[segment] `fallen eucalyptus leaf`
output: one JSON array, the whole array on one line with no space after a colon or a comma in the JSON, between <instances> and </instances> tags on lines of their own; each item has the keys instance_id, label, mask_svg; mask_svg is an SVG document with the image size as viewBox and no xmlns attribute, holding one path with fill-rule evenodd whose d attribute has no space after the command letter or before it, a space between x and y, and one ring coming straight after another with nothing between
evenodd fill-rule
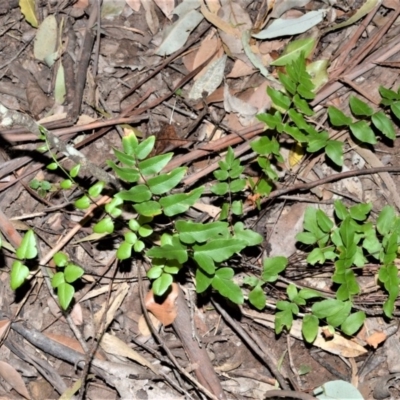
<instances>
[{"instance_id":1,"label":"fallen eucalyptus leaf","mask_svg":"<svg viewBox=\"0 0 400 400\"><path fill-rule=\"evenodd\" d=\"M56 19L54 15L50 15L46 17L40 25L35 39L34 46L34 55L36 59L45 63L50 67L53 65L57 57L57 51L56 53L57 43L57 23Z\"/></svg>"},{"instance_id":2,"label":"fallen eucalyptus leaf","mask_svg":"<svg viewBox=\"0 0 400 400\"><path fill-rule=\"evenodd\" d=\"M330 27L323 30L322 34L325 34L338 29L351 25L359 20L369 13L372 9L381 3L381 0L367 0L360 9L358 9L356 13L353 15L347 20L343 22Z\"/></svg>"},{"instance_id":3,"label":"fallen eucalyptus leaf","mask_svg":"<svg viewBox=\"0 0 400 400\"><path fill-rule=\"evenodd\" d=\"M21 11L25 18L27 22L33 26L35 28L39 27L38 26L38 21L36 16L35 7L35 1L33 0L19 0L19 5L21 9Z\"/></svg>"},{"instance_id":4,"label":"fallen eucalyptus leaf","mask_svg":"<svg viewBox=\"0 0 400 400\"><path fill-rule=\"evenodd\" d=\"M224 71L227 58L228 56L224 55L209 65L206 71L194 84L189 94L189 99L196 100L201 98L205 91L209 95L215 91L221 83L224 76Z\"/></svg>"},{"instance_id":5,"label":"fallen eucalyptus leaf","mask_svg":"<svg viewBox=\"0 0 400 400\"><path fill-rule=\"evenodd\" d=\"M265 29L256 34L251 35L257 39L270 39L284 36L295 35L305 32L318 24L322 21L326 14L326 10L318 10L309 12L298 18L292 19L283 19L281 18L274 21Z\"/></svg>"},{"instance_id":6,"label":"fallen eucalyptus leaf","mask_svg":"<svg viewBox=\"0 0 400 400\"><path fill-rule=\"evenodd\" d=\"M180 17L173 25L169 27L165 30L163 39L161 44L157 50L156 50L155 54L162 56L169 55L178 50L184 45L191 32L196 28L203 18L202 14L195 10L192 10Z\"/></svg>"}]
</instances>

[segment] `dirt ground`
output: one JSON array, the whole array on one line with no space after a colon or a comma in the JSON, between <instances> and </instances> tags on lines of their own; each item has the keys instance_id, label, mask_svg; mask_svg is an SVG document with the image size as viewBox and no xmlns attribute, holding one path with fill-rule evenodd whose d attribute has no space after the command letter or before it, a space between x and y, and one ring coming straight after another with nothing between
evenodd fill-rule
<instances>
[{"instance_id":1,"label":"dirt ground","mask_svg":"<svg viewBox=\"0 0 400 400\"><path fill-rule=\"evenodd\" d=\"M354 297L354 308L367 314L363 328L353 337L334 338L329 346L305 343L297 326L276 336L273 321L276 302L285 298L288 283L332 293L333 262L312 266L293 238L301 231L304 211L311 203L332 214L334 200L340 198L347 206L372 201L374 216L388 203L399 209L399 178L396 173L384 172L321 183L310 190L289 191L292 186L363 168L400 167L399 125L395 125L396 137L393 141L383 139L372 147L357 146L345 131L345 162L341 172L319 156L303 158L300 170L284 165L277 188L289 188L287 193L263 203L260 211L252 207L240 219L263 236L263 244L239 259L237 280L258 273L264 256L285 255L290 261L282 279L264 286L268 306L259 312L247 302L239 307L216 295L197 295L190 274L177 278L175 306L179 308L174 320L164 326L150 314L156 332L149 329L144 303L150 285L145 275L137 276L143 261L137 257L119 263L115 257L115 242L121 239L94 238L92 227L99 217L80 227L84 213L71 205L82 193L80 189L60 190L61 173L46 169L52 158L36 150L41 143L26 127L0 128L0 227L2 234L2 267L0 271L0 399L161 399L198 398L257 399L274 398L313 399L313 390L331 381L341 380L351 383L365 399L399 398L400 350L396 308L392 320L385 318L381 308L387 295L376 279L377 264L367 264L358 277L363 292ZM78 148L90 163L108 170L106 160L113 159L113 148L118 149L128 126L141 138L156 135L156 155L174 150L173 168L183 165L188 167L185 189L199 182L209 185L214 179L209 166L216 163L229 145L238 152L246 142L263 133L264 127L254 116L272 105L265 88L272 83L250 61L239 39L222 28L222 21L230 12L238 18L238 25L260 30L276 18L298 18L308 12L326 9L323 21L300 34L250 42L275 79L279 69L270 65L291 40L312 37L318 39L308 61L328 60L327 78L312 104L324 125L327 106L333 105L349 115L348 98L355 94L376 108L380 106L379 87L399 88L400 18L398 1L278 1L254 0L198 2L199 23L175 36L167 29L181 18L172 12L181 0L91 1L87 0L15 1L0 1L0 103L9 110L19 111L44 125L60 139ZM54 291L49 290L39 268L17 292L10 289L10 268L15 259L11 250L29 228L34 230L41 261L57 246L86 271L76 289L74 305L67 313L61 311ZM198 72L227 55L219 87L190 100L188 94L199 79ZM210 195L206 211L190 210L183 218L200 220L221 205ZM41 56L34 43L55 37L56 55ZM363 17L343 28L329 31L329 27L355 17L369 3ZM254 173L250 148L243 147L242 159L249 174ZM231 96L243 103L228 110L223 85L227 83ZM58 25L39 32L32 19L39 24L52 15ZM170 45L187 32L184 42L161 55L159 48ZM88 174L78 176L81 187L88 188L95 180ZM375 332L385 337L375 345L366 340ZM32 188L32 179L49 183L49 187ZM67 168L74 164L67 159L62 164ZM63 80L58 73L61 64L64 69Z\"/></svg>"}]
</instances>

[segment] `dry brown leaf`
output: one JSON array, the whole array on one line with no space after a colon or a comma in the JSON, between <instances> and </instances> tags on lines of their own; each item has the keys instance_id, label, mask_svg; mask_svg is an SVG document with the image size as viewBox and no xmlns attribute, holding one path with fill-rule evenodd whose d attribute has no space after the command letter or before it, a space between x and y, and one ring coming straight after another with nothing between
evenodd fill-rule
<instances>
[{"instance_id":1,"label":"dry brown leaf","mask_svg":"<svg viewBox=\"0 0 400 400\"><path fill-rule=\"evenodd\" d=\"M172 16L173 16L172 11L174 10L175 6L175 0L154 0L154 1L164 14L167 18L171 20Z\"/></svg>"},{"instance_id":2,"label":"dry brown leaf","mask_svg":"<svg viewBox=\"0 0 400 400\"><path fill-rule=\"evenodd\" d=\"M142 365L147 367L155 373L157 374L159 373L156 367L150 363L147 359L142 356L120 339L118 337L105 333L102 338L100 345L107 353L119 356L126 357Z\"/></svg>"},{"instance_id":3,"label":"dry brown leaf","mask_svg":"<svg viewBox=\"0 0 400 400\"><path fill-rule=\"evenodd\" d=\"M70 315L74 323L79 326L83 324L83 315L81 305L78 303L76 303L73 307L71 311Z\"/></svg>"},{"instance_id":4,"label":"dry brown leaf","mask_svg":"<svg viewBox=\"0 0 400 400\"><path fill-rule=\"evenodd\" d=\"M0 342L1 344L6 337L7 337L10 327L11 321L7 319L0 321Z\"/></svg>"},{"instance_id":5,"label":"dry brown leaf","mask_svg":"<svg viewBox=\"0 0 400 400\"><path fill-rule=\"evenodd\" d=\"M145 337L150 337L152 333L150 328L147 323L146 319L143 314L139 317L138 324L138 329L141 335ZM153 314L149 313L149 317L155 329L157 330L161 327L161 323Z\"/></svg>"},{"instance_id":6,"label":"dry brown leaf","mask_svg":"<svg viewBox=\"0 0 400 400\"><path fill-rule=\"evenodd\" d=\"M333 354L342 356L347 358L360 356L367 353L367 350L363 347L355 342L344 337L337 333L332 334L332 338L330 340L326 340L323 336L323 328L319 328L318 333L313 345ZM258 323L268 327L274 330L274 323L275 315L268 315L251 310L243 311L243 314L248 316ZM298 320L294 320L290 331L290 335L302 341L304 340L302 333L302 322Z\"/></svg>"},{"instance_id":7,"label":"dry brown leaf","mask_svg":"<svg viewBox=\"0 0 400 400\"><path fill-rule=\"evenodd\" d=\"M382 5L386 8L393 9L393 10L397 9L400 5L400 1L398 0L383 0L383 1Z\"/></svg>"},{"instance_id":8,"label":"dry brown leaf","mask_svg":"<svg viewBox=\"0 0 400 400\"><path fill-rule=\"evenodd\" d=\"M227 22L222 19L217 15L210 11L208 9L204 3L204 1L200 0L201 4L201 11L204 17L212 24L218 28L222 31L229 35L236 36L234 37L240 38L241 36L240 31L232 26L231 24Z\"/></svg>"},{"instance_id":9,"label":"dry brown leaf","mask_svg":"<svg viewBox=\"0 0 400 400\"><path fill-rule=\"evenodd\" d=\"M163 303L158 303L154 297L153 291L151 290L146 294L145 301L145 308L149 311L165 326L169 325L173 323L176 317L177 313L177 308L175 302L178 296L179 292L179 288L177 284L173 282L171 290L168 294L164 299Z\"/></svg>"},{"instance_id":10,"label":"dry brown leaf","mask_svg":"<svg viewBox=\"0 0 400 400\"><path fill-rule=\"evenodd\" d=\"M31 398L29 393L21 376L12 366L5 362L0 361L0 376L16 390L19 394L27 399Z\"/></svg>"},{"instance_id":11,"label":"dry brown leaf","mask_svg":"<svg viewBox=\"0 0 400 400\"><path fill-rule=\"evenodd\" d=\"M127 5L134 11L137 12L140 10L141 2L140 0L126 0Z\"/></svg>"},{"instance_id":12,"label":"dry brown leaf","mask_svg":"<svg viewBox=\"0 0 400 400\"><path fill-rule=\"evenodd\" d=\"M48 338L73 350L82 354L86 354L85 353L77 339L53 333L44 333ZM101 360L106 360L106 358L98 351L96 351L95 356L97 358Z\"/></svg>"},{"instance_id":13,"label":"dry brown leaf","mask_svg":"<svg viewBox=\"0 0 400 400\"><path fill-rule=\"evenodd\" d=\"M114 318L115 314L120 307L123 301L129 290L129 285L125 282L119 286L117 291L112 299L110 303L104 302L100 310L94 315L94 321L96 326L100 326L102 319L104 313L106 312L105 324L103 328L105 331Z\"/></svg>"},{"instance_id":14,"label":"dry brown leaf","mask_svg":"<svg viewBox=\"0 0 400 400\"><path fill-rule=\"evenodd\" d=\"M29 106L30 112L35 116L41 113L49 104L49 99L44 93L40 87L37 82L32 79L30 79L27 84L26 89L26 93L27 99Z\"/></svg>"},{"instance_id":15,"label":"dry brown leaf","mask_svg":"<svg viewBox=\"0 0 400 400\"><path fill-rule=\"evenodd\" d=\"M196 53L193 60L192 71L198 67L211 57L214 54L213 58L209 60L209 64L218 59L222 56L224 52L222 47L222 43L220 39L214 36L216 35L212 31L212 36L210 35L203 40L198 51ZM207 68L203 68L196 76L194 79L197 79L205 73L206 69Z\"/></svg>"},{"instance_id":16,"label":"dry brown leaf","mask_svg":"<svg viewBox=\"0 0 400 400\"><path fill-rule=\"evenodd\" d=\"M239 59L237 59L234 64L232 69L228 75L227 74L227 78L239 78L241 77L250 75L254 73L255 71L254 67L250 65Z\"/></svg>"},{"instance_id":17,"label":"dry brown leaf","mask_svg":"<svg viewBox=\"0 0 400 400\"><path fill-rule=\"evenodd\" d=\"M380 331L379 331L377 332L376 332L371 335L366 339L367 343L375 349L379 346L378 345L382 343L386 340L387 336L384 332Z\"/></svg>"},{"instance_id":18,"label":"dry brown leaf","mask_svg":"<svg viewBox=\"0 0 400 400\"><path fill-rule=\"evenodd\" d=\"M155 11L155 5L152 1L146 0L142 0L142 5L145 10L145 16L147 24L149 28L153 35L154 35L158 32L159 28L159 21L157 15Z\"/></svg>"},{"instance_id":19,"label":"dry brown leaf","mask_svg":"<svg viewBox=\"0 0 400 400\"><path fill-rule=\"evenodd\" d=\"M196 202L192 207L200 211L205 212L211 216L213 218L217 217L221 212L221 208L210 204L206 204L201 202Z\"/></svg>"}]
</instances>

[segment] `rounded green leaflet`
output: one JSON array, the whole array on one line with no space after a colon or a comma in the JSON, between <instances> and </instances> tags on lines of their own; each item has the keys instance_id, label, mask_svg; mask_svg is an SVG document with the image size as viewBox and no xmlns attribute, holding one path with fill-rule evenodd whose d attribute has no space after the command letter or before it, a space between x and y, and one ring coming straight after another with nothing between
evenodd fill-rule
<instances>
[{"instance_id":1,"label":"rounded green leaflet","mask_svg":"<svg viewBox=\"0 0 400 400\"><path fill-rule=\"evenodd\" d=\"M103 233L107 233L109 234L113 232L114 230L114 224L113 220L109 217L106 217L100 221L93 227L93 231L100 234Z\"/></svg>"},{"instance_id":2,"label":"rounded green leaflet","mask_svg":"<svg viewBox=\"0 0 400 400\"><path fill-rule=\"evenodd\" d=\"M36 257L37 256L37 252L36 241L34 236L34 232L32 230L28 230L24 236L19 247L18 248L16 252L16 256L20 259L32 259Z\"/></svg>"},{"instance_id":3,"label":"rounded green leaflet","mask_svg":"<svg viewBox=\"0 0 400 400\"><path fill-rule=\"evenodd\" d=\"M81 277L84 273L84 272L83 268L73 264L68 264L64 270L64 277L66 282L71 283L72 283Z\"/></svg>"},{"instance_id":4,"label":"rounded green leaflet","mask_svg":"<svg viewBox=\"0 0 400 400\"><path fill-rule=\"evenodd\" d=\"M75 207L78 209L85 209L89 208L90 204L90 200L88 196L84 195L84 196L74 202Z\"/></svg>"},{"instance_id":5,"label":"rounded green leaflet","mask_svg":"<svg viewBox=\"0 0 400 400\"><path fill-rule=\"evenodd\" d=\"M123 241L119 246L116 255L119 260L123 260L127 259L131 257L132 249L132 244L125 241Z\"/></svg>"},{"instance_id":6,"label":"rounded green leaflet","mask_svg":"<svg viewBox=\"0 0 400 400\"><path fill-rule=\"evenodd\" d=\"M29 268L24 265L23 265L21 261L17 260L13 262L11 269L10 282L10 286L12 290L15 290L19 288L25 281L29 274Z\"/></svg>"},{"instance_id":7,"label":"rounded green leaflet","mask_svg":"<svg viewBox=\"0 0 400 400\"><path fill-rule=\"evenodd\" d=\"M69 259L68 255L62 252L58 252L53 256L53 260L55 264L59 267L63 267L66 266L69 260Z\"/></svg>"},{"instance_id":8,"label":"rounded green leaflet","mask_svg":"<svg viewBox=\"0 0 400 400\"><path fill-rule=\"evenodd\" d=\"M69 307L73 298L75 291L74 287L71 285L67 283L63 283L57 287L57 294L59 301L61 307L65 310Z\"/></svg>"},{"instance_id":9,"label":"rounded green leaflet","mask_svg":"<svg viewBox=\"0 0 400 400\"><path fill-rule=\"evenodd\" d=\"M168 289L171 285L173 281L173 279L171 275L166 273L163 273L160 277L153 282L152 288L154 292L154 294L158 296L162 296Z\"/></svg>"},{"instance_id":10,"label":"rounded green leaflet","mask_svg":"<svg viewBox=\"0 0 400 400\"><path fill-rule=\"evenodd\" d=\"M65 283L64 274L64 273L60 271L53 275L52 279L51 280L51 284L53 288L56 288L62 284Z\"/></svg>"}]
</instances>

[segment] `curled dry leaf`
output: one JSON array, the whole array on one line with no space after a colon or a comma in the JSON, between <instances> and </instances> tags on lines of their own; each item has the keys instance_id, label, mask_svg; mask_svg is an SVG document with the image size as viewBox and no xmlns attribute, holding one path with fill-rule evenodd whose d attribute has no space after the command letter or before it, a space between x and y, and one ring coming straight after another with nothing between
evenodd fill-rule
<instances>
[{"instance_id":1,"label":"curled dry leaf","mask_svg":"<svg viewBox=\"0 0 400 400\"><path fill-rule=\"evenodd\" d=\"M386 340L387 336L384 332L380 331L376 332L371 335L366 339L367 343L375 349L379 346L378 345Z\"/></svg>"},{"instance_id":2,"label":"curled dry leaf","mask_svg":"<svg viewBox=\"0 0 400 400\"><path fill-rule=\"evenodd\" d=\"M179 288L177 284L173 282L172 289L164 299L162 303L160 303L154 298L154 294L151 289L147 294L145 300L145 305L147 310L149 311L165 326L172 324L176 318L177 314L176 300L179 294Z\"/></svg>"},{"instance_id":3,"label":"curled dry leaf","mask_svg":"<svg viewBox=\"0 0 400 400\"><path fill-rule=\"evenodd\" d=\"M49 106L49 99L44 93L36 81L31 78L28 82L26 89L26 94L29 107L31 114L35 116L39 115L43 110Z\"/></svg>"}]
</instances>

